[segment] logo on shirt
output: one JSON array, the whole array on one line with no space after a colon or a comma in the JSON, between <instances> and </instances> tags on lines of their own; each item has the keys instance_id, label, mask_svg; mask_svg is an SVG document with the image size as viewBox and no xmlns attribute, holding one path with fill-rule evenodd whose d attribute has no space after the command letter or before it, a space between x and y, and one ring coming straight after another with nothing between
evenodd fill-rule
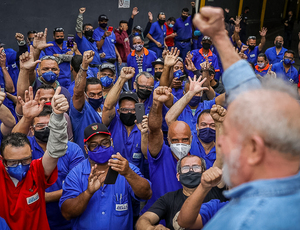
<instances>
[{"instance_id":1,"label":"logo on shirt","mask_svg":"<svg viewBox=\"0 0 300 230\"><path fill-rule=\"evenodd\" d=\"M141 159L141 153L133 153L133 159Z\"/></svg>"},{"instance_id":2,"label":"logo on shirt","mask_svg":"<svg viewBox=\"0 0 300 230\"><path fill-rule=\"evenodd\" d=\"M124 211L128 210L128 203L124 204L116 204L116 211Z\"/></svg>"},{"instance_id":3,"label":"logo on shirt","mask_svg":"<svg viewBox=\"0 0 300 230\"><path fill-rule=\"evenodd\" d=\"M111 42L114 42L114 39L111 39Z\"/></svg>"},{"instance_id":4,"label":"logo on shirt","mask_svg":"<svg viewBox=\"0 0 300 230\"><path fill-rule=\"evenodd\" d=\"M152 68L147 68L146 70L147 72L151 72L152 70Z\"/></svg>"},{"instance_id":5,"label":"logo on shirt","mask_svg":"<svg viewBox=\"0 0 300 230\"><path fill-rule=\"evenodd\" d=\"M38 199L39 201L39 196L38 191L36 194L30 197L26 198L27 202L28 206L29 205L37 201Z\"/></svg>"},{"instance_id":6,"label":"logo on shirt","mask_svg":"<svg viewBox=\"0 0 300 230\"><path fill-rule=\"evenodd\" d=\"M98 129L98 125L95 125L91 127L93 130L97 130Z\"/></svg>"},{"instance_id":7,"label":"logo on shirt","mask_svg":"<svg viewBox=\"0 0 300 230\"><path fill-rule=\"evenodd\" d=\"M188 26L189 24L190 23L186 23L185 26Z\"/></svg>"},{"instance_id":8,"label":"logo on shirt","mask_svg":"<svg viewBox=\"0 0 300 230\"><path fill-rule=\"evenodd\" d=\"M15 63L11 65L13 69L14 68L18 68L17 67L16 63Z\"/></svg>"},{"instance_id":9,"label":"logo on shirt","mask_svg":"<svg viewBox=\"0 0 300 230\"><path fill-rule=\"evenodd\" d=\"M251 58L256 56L254 55L256 54L251 54L250 56Z\"/></svg>"},{"instance_id":10,"label":"logo on shirt","mask_svg":"<svg viewBox=\"0 0 300 230\"><path fill-rule=\"evenodd\" d=\"M294 80L293 79L289 79L290 82L293 83L294 83Z\"/></svg>"}]
</instances>

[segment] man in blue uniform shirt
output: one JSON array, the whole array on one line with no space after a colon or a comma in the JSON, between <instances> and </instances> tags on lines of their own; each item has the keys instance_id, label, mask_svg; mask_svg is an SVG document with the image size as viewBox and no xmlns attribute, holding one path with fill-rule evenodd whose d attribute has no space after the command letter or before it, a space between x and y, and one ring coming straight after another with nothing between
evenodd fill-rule
<instances>
[{"instance_id":1,"label":"man in blue uniform shirt","mask_svg":"<svg viewBox=\"0 0 300 230\"><path fill-rule=\"evenodd\" d=\"M105 99L108 93L112 88L114 85L116 78L116 70L115 65L107 62L105 63L104 63L100 66L100 70L97 75L97 78L101 80L100 81L102 86L103 93L102 93L104 98L103 101L104 102ZM103 102L102 104L103 106Z\"/></svg>"},{"instance_id":2,"label":"man in blue uniform shirt","mask_svg":"<svg viewBox=\"0 0 300 230\"><path fill-rule=\"evenodd\" d=\"M159 58L162 57L162 53L164 48L166 44L165 45L166 30L166 26L164 25L166 17L164 12L160 12L158 15L158 20L152 24L149 32L147 36L149 40L149 49L155 52L157 57Z\"/></svg>"},{"instance_id":3,"label":"man in blue uniform shirt","mask_svg":"<svg viewBox=\"0 0 300 230\"><path fill-rule=\"evenodd\" d=\"M274 64L279 62L284 59L283 58L285 51L287 51L287 49L283 47L284 41L282 36L277 36L274 41L274 47L269 48L265 51L265 55L266 55L269 62L269 64Z\"/></svg>"},{"instance_id":4,"label":"man in blue uniform shirt","mask_svg":"<svg viewBox=\"0 0 300 230\"><path fill-rule=\"evenodd\" d=\"M64 41L64 29L62 28L55 28L53 32L53 35L54 41L49 42L49 44L53 44L53 46L47 47L45 50L45 55L56 56L62 54L71 55L72 57L73 53L67 46L67 41ZM71 82L70 62L71 58L70 57L69 61L64 61L59 64L60 71L58 80L61 86L68 88Z\"/></svg>"},{"instance_id":5,"label":"man in blue uniform shirt","mask_svg":"<svg viewBox=\"0 0 300 230\"><path fill-rule=\"evenodd\" d=\"M272 67L272 71L273 71L278 75L276 76L283 79L283 80L291 82L292 84L296 84L299 82L298 73L297 69L292 65L295 63L294 58L294 51L290 50L289 50L284 53L284 55L283 60L279 63L274 64Z\"/></svg>"},{"instance_id":6,"label":"man in blue uniform shirt","mask_svg":"<svg viewBox=\"0 0 300 230\"><path fill-rule=\"evenodd\" d=\"M135 166L130 163L118 153L114 155L114 150L110 132L105 125L98 123L94 123L85 128L84 133L85 149L88 154L88 158L76 166L68 175L63 185L63 194L60 200L60 205L63 216L68 220L72 219L73 229L93 229L96 225L98 229L117 229L124 230L133 229L133 222L132 199L139 200L146 200L150 198L152 194L150 182L146 180ZM108 174L109 167L119 173L114 184L105 184L105 179ZM114 143L119 142L116 139Z\"/></svg>"}]
</instances>

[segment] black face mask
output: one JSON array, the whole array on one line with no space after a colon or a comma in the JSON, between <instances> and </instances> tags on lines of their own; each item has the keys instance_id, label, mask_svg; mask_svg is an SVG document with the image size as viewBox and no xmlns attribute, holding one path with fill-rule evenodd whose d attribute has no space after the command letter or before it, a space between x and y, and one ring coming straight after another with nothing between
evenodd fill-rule
<instances>
[{"instance_id":1,"label":"black face mask","mask_svg":"<svg viewBox=\"0 0 300 230\"><path fill-rule=\"evenodd\" d=\"M189 188L194 188L198 186L201 182L201 179L202 173L198 172L190 171L189 172L182 174L181 172L179 179L181 184L186 187Z\"/></svg>"},{"instance_id":2,"label":"black face mask","mask_svg":"<svg viewBox=\"0 0 300 230\"><path fill-rule=\"evenodd\" d=\"M144 100L150 97L150 96L152 92L152 91L145 89L138 89L137 91L137 95L140 99Z\"/></svg>"},{"instance_id":3,"label":"black face mask","mask_svg":"<svg viewBox=\"0 0 300 230\"><path fill-rule=\"evenodd\" d=\"M87 38L93 37L93 31L91 30L87 31L85 31L84 34Z\"/></svg>"},{"instance_id":4,"label":"black face mask","mask_svg":"<svg viewBox=\"0 0 300 230\"><path fill-rule=\"evenodd\" d=\"M188 16L181 15L182 20L185 21L188 17Z\"/></svg>"},{"instance_id":5,"label":"black face mask","mask_svg":"<svg viewBox=\"0 0 300 230\"><path fill-rule=\"evenodd\" d=\"M161 79L160 78L162 74L162 72L155 72L154 76L156 81L157 79L157 81Z\"/></svg>"},{"instance_id":6,"label":"black face mask","mask_svg":"<svg viewBox=\"0 0 300 230\"><path fill-rule=\"evenodd\" d=\"M254 45L250 45L248 46L251 51L254 50L255 46Z\"/></svg>"},{"instance_id":7,"label":"black face mask","mask_svg":"<svg viewBox=\"0 0 300 230\"><path fill-rule=\"evenodd\" d=\"M49 127L46 127L40 130L35 130L34 133L35 138L41 142L46 143L47 143L50 132L50 131Z\"/></svg>"},{"instance_id":8,"label":"black face mask","mask_svg":"<svg viewBox=\"0 0 300 230\"><path fill-rule=\"evenodd\" d=\"M63 43L64 39L62 38L58 39L55 39L55 42L60 45L61 44Z\"/></svg>"},{"instance_id":9,"label":"black face mask","mask_svg":"<svg viewBox=\"0 0 300 230\"><path fill-rule=\"evenodd\" d=\"M276 48L281 48L282 47L282 43L278 42L275 43Z\"/></svg>"},{"instance_id":10,"label":"black face mask","mask_svg":"<svg viewBox=\"0 0 300 230\"><path fill-rule=\"evenodd\" d=\"M203 49L207 50L210 49L210 44L208 43L204 43L202 44L203 48Z\"/></svg>"},{"instance_id":11,"label":"black face mask","mask_svg":"<svg viewBox=\"0 0 300 230\"><path fill-rule=\"evenodd\" d=\"M161 26L164 25L165 21L166 20L163 20L159 19L158 22Z\"/></svg>"},{"instance_id":12,"label":"black face mask","mask_svg":"<svg viewBox=\"0 0 300 230\"><path fill-rule=\"evenodd\" d=\"M120 113L120 119L122 123L126 126L130 126L134 125L134 121L136 120L136 115L131 113Z\"/></svg>"},{"instance_id":13,"label":"black face mask","mask_svg":"<svg viewBox=\"0 0 300 230\"><path fill-rule=\"evenodd\" d=\"M104 29L105 28L107 27L107 23L99 23L99 26Z\"/></svg>"}]
</instances>

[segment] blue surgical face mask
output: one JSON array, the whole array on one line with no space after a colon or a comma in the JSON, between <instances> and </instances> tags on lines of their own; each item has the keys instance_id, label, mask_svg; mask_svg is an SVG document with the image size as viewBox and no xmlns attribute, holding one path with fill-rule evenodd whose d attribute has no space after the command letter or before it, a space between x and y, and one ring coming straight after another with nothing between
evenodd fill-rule
<instances>
[{"instance_id":1,"label":"blue surgical face mask","mask_svg":"<svg viewBox=\"0 0 300 230\"><path fill-rule=\"evenodd\" d=\"M43 78L46 82L51 84L55 82L56 81L58 76L53 72L51 71L49 71L42 74L42 76Z\"/></svg>"},{"instance_id":2,"label":"blue surgical face mask","mask_svg":"<svg viewBox=\"0 0 300 230\"><path fill-rule=\"evenodd\" d=\"M199 129L198 134L199 139L205 143L209 143L213 141L215 141L216 133L214 129L208 128L201 128L203 129Z\"/></svg>"},{"instance_id":3,"label":"blue surgical face mask","mask_svg":"<svg viewBox=\"0 0 300 230\"><path fill-rule=\"evenodd\" d=\"M169 28L173 28L174 25L170 23L168 26Z\"/></svg>"},{"instance_id":4,"label":"blue surgical face mask","mask_svg":"<svg viewBox=\"0 0 300 230\"><path fill-rule=\"evenodd\" d=\"M176 71L173 73L174 78L178 80L179 80L180 77L184 75L184 74L180 69Z\"/></svg>"},{"instance_id":5,"label":"blue surgical face mask","mask_svg":"<svg viewBox=\"0 0 300 230\"><path fill-rule=\"evenodd\" d=\"M291 60L291 59L286 58L282 61L284 61L284 64L289 65L291 65L295 63L296 62Z\"/></svg>"},{"instance_id":6,"label":"blue surgical face mask","mask_svg":"<svg viewBox=\"0 0 300 230\"><path fill-rule=\"evenodd\" d=\"M189 104L191 107L195 107L196 106L201 102L201 98L203 97L200 96L192 96L194 97L190 100Z\"/></svg>"},{"instance_id":7,"label":"blue surgical face mask","mask_svg":"<svg viewBox=\"0 0 300 230\"><path fill-rule=\"evenodd\" d=\"M25 178L26 175L29 169L30 165L31 164L26 165L22 165L20 162L16 167L12 167L6 166L6 169L8 173L11 177L15 178L19 181L20 181L24 178Z\"/></svg>"},{"instance_id":8,"label":"blue surgical face mask","mask_svg":"<svg viewBox=\"0 0 300 230\"><path fill-rule=\"evenodd\" d=\"M194 36L201 36L202 33L198 30L195 30L194 32Z\"/></svg>"},{"instance_id":9,"label":"blue surgical face mask","mask_svg":"<svg viewBox=\"0 0 300 230\"><path fill-rule=\"evenodd\" d=\"M89 104L95 109L93 110L97 110L99 108L103 101L103 96L97 99L92 98L88 98Z\"/></svg>"},{"instance_id":10,"label":"blue surgical face mask","mask_svg":"<svg viewBox=\"0 0 300 230\"><path fill-rule=\"evenodd\" d=\"M105 163L110 159L114 152L114 150L112 146L108 147L104 147L99 145L92 151L89 150L88 153L89 158L95 162L100 164L104 164Z\"/></svg>"},{"instance_id":11,"label":"blue surgical face mask","mask_svg":"<svg viewBox=\"0 0 300 230\"><path fill-rule=\"evenodd\" d=\"M113 79L107 76L103 77L101 77L100 80L102 85L106 88L110 86L112 84L113 80Z\"/></svg>"}]
</instances>

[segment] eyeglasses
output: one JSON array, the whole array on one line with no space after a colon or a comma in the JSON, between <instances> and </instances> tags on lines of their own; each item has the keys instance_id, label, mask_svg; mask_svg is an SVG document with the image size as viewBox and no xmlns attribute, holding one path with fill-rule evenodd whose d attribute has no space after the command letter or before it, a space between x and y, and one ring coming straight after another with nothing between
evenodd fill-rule
<instances>
[{"instance_id":1,"label":"eyeglasses","mask_svg":"<svg viewBox=\"0 0 300 230\"><path fill-rule=\"evenodd\" d=\"M64 29L60 27L58 27L54 29L54 32L64 32Z\"/></svg>"},{"instance_id":2,"label":"eyeglasses","mask_svg":"<svg viewBox=\"0 0 300 230\"><path fill-rule=\"evenodd\" d=\"M48 123L38 123L35 125L33 125L33 129L34 128L42 129L48 127Z\"/></svg>"},{"instance_id":3,"label":"eyeglasses","mask_svg":"<svg viewBox=\"0 0 300 230\"><path fill-rule=\"evenodd\" d=\"M256 40L256 36L249 36L248 39L249 41L251 39Z\"/></svg>"},{"instance_id":4,"label":"eyeglasses","mask_svg":"<svg viewBox=\"0 0 300 230\"><path fill-rule=\"evenodd\" d=\"M12 167L17 167L19 164L26 165L30 164L32 160L32 154L31 156L18 160L13 160L15 159L10 160L6 159L3 158L3 162L5 166Z\"/></svg>"},{"instance_id":5,"label":"eyeglasses","mask_svg":"<svg viewBox=\"0 0 300 230\"><path fill-rule=\"evenodd\" d=\"M138 88L143 89L151 90L151 92L154 88L154 86L151 86L141 85L137 83L136 83L138 87Z\"/></svg>"},{"instance_id":6,"label":"eyeglasses","mask_svg":"<svg viewBox=\"0 0 300 230\"><path fill-rule=\"evenodd\" d=\"M135 113L135 108L131 109L125 108L119 108L119 111L122 113Z\"/></svg>"},{"instance_id":7,"label":"eyeglasses","mask_svg":"<svg viewBox=\"0 0 300 230\"><path fill-rule=\"evenodd\" d=\"M202 172L202 167L199 165L193 165L191 166L188 165L181 167L181 173L186 173L192 170L192 171L197 172Z\"/></svg>"},{"instance_id":8,"label":"eyeglasses","mask_svg":"<svg viewBox=\"0 0 300 230\"><path fill-rule=\"evenodd\" d=\"M106 147L104 148L110 147L112 143L111 140L112 139L104 139L99 142L101 143L91 143L88 147L88 149L92 151L99 146Z\"/></svg>"}]
</instances>

